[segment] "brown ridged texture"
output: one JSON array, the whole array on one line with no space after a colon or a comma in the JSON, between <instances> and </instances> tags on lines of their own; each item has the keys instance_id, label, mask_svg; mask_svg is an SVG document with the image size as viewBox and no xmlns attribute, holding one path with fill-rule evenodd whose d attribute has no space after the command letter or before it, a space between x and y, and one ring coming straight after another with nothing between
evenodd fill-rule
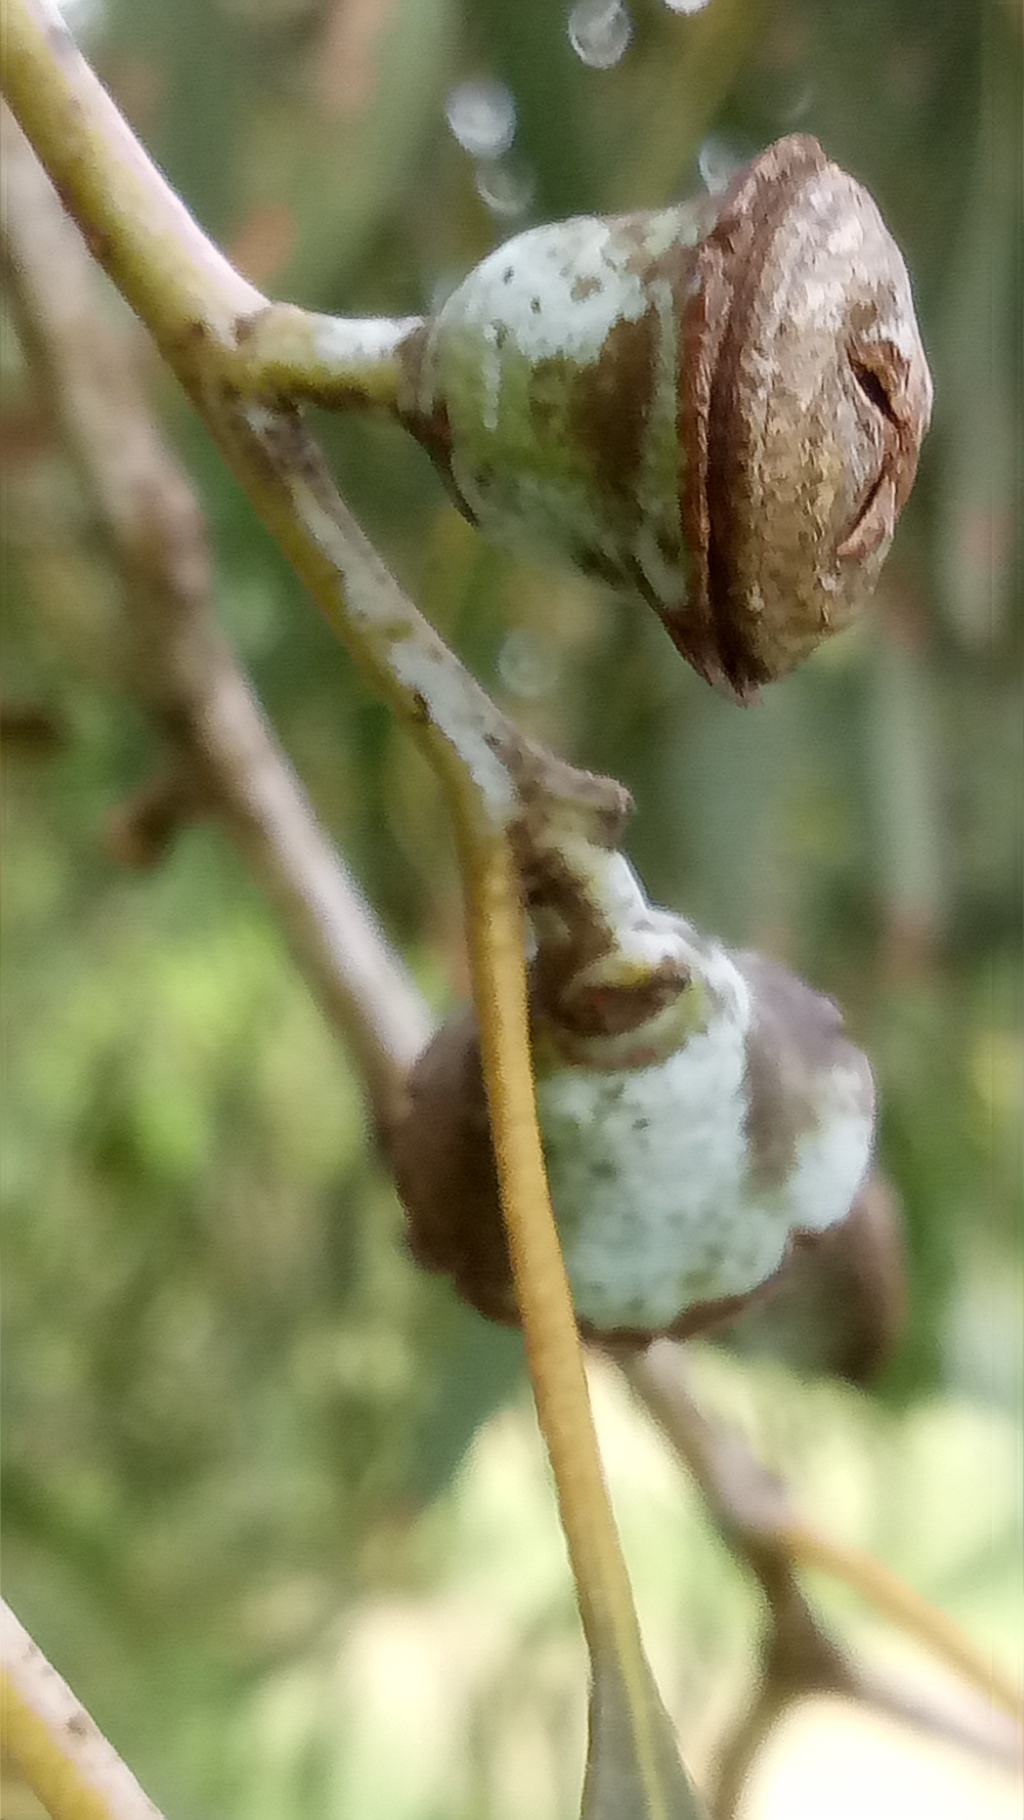
<instances>
[{"instance_id":1,"label":"brown ridged texture","mask_svg":"<svg viewBox=\"0 0 1024 1820\"><path fill-rule=\"evenodd\" d=\"M794 135L771 146L731 185L714 226L697 249L697 281L685 312L679 429L687 454L682 517L697 558L693 596L673 632L687 656L687 619L700 628L701 646L691 659L713 678L715 667L739 696L793 668L822 639L846 625L873 588L915 475L920 444L931 414L931 382L914 318L909 282L903 261L867 191L828 160L816 140Z\"/></svg>"}]
</instances>

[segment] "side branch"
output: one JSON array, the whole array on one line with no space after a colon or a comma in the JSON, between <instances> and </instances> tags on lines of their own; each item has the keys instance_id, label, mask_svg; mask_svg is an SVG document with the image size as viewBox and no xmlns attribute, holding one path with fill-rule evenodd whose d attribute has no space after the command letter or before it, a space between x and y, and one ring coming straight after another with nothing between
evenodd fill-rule
<instances>
[{"instance_id":1,"label":"side branch","mask_svg":"<svg viewBox=\"0 0 1024 1820\"><path fill-rule=\"evenodd\" d=\"M728 1548L749 1567L764 1596L768 1623L762 1654L762 1674L750 1706L723 1747L713 1810L716 1820L733 1820L750 1765L768 1733L791 1702L817 1694L837 1694L983 1754L1012 1762L1020 1756L1022 1717L1020 1695L956 1625L869 1557L844 1548L797 1518L788 1489L751 1454L741 1436L705 1418L691 1398L680 1348L658 1341L642 1355L611 1354L634 1391L694 1477ZM856 1662L819 1622L796 1575L799 1565L812 1565L844 1580L891 1621L948 1664L983 1694L991 1706L947 1711Z\"/></svg>"}]
</instances>

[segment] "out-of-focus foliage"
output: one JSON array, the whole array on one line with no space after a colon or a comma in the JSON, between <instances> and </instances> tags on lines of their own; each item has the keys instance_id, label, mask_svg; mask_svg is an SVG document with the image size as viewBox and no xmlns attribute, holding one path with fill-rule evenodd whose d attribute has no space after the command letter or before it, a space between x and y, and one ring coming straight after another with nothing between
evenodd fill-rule
<instances>
[{"instance_id":1,"label":"out-of-focus foliage","mask_svg":"<svg viewBox=\"0 0 1024 1820\"><path fill-rule=\"evenodd\" d=\"M522 721L576 760L623 777L638 799L630 847L652 892L728 939L769 949L841 1000L880 1077L883 1159L907 1210L910 1329L882 1393L908 1412L886 1415L742 1367L776 1459L807 1458L826 1427L849 1457L841 1487L810 1474L820 1516L842 1522L851 1474L870 1512L906 1435L946 1419L948 1482L927 1479L948 1513L927 1589L997 1635L1012 1568L1012 1499L994 1489L992 1530L977 1522L988 1470L956 1421L1006 1435L1019 1391L1021 640L1015 415L1020 391L1020 17L994 0L713 0L696 14L635 0L629 45L609 68L583 62L550 0L82 0L72 19L121 104L197 215L262 286L345 314L424 309L496 240L529 221L591 207L655 204L693 189L785 130L810 130L872 189L909 260L937 389L936 419L873 618L743 713L686 673L657 626L580 583L488 552L455 516L420 453L389 426L324 421L323 435L348 498L429 615ZM501 1730L525 1675L547 1690L552 1737L577 1663L554 1515L544 1544L491 1449L489 1490L449 1489L480 1422L522 1386L518 1341L477 1321L406 1261L394 1196L376 1164L350 1065L322 1024L258 890L211 828L188 830L157 873L126 874L104 840L111 812L159 763L154 735L87 664L115 590L77 491L43 428L6 323L0 440L17 476L5 522L5 697L44 709L59 737L11 744L7 765L4 896L5 1566L8 1596L170 1811L261 1818L520 1814L503 1761L544 1756L529 1698L521 1732ZM432 778L359 683L171 388L155 378L156 399L204 497L218 556L218 609L320 811L402 949L440 1003L464 981L454 860ZM750 1641L750 1602L694 1512L654 1501L638 1551L685 1577L655 1643L683 1723L722 1724ZM463 1757L373 1805L373 1715L358 1704L360 1637L397 1710L421 1716L379 1738L434 1740L411 1611L434 1615L455 1710L469 1712ZM474 159L454 135L478 81L508 84L517 132L500 157ZM911 1484L872 1543L913 1574L923 1509ZM550 1811L569 1812L579 1753L564 1755ZM473 1496L494 1500L488 1544Z\"/></svg>"}]
</instances>

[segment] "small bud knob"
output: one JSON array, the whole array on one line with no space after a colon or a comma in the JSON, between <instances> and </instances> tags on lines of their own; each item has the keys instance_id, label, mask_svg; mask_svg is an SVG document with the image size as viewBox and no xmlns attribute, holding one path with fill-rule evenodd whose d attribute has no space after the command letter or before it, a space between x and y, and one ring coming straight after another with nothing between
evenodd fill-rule
<instances>
[{"instance_id":1,"label":"small bud knob","mask_svg":"<svg viewBox=\"0 0 1024 1820\"><path fill-rule=\"evenodd\" d=\"M681 652L702 675L740 697L787 671L851 619L872 590L912 483L931 404L931 381L919 338L906 268L870 197L808 138L794 135L768 148L717 199L609 219L586 217L527 231L485 259L404 346L403 419L430 451L462 511L489 537L534 551L553 548L581 569L654 606Z\"/></svg>"}]
</instances>

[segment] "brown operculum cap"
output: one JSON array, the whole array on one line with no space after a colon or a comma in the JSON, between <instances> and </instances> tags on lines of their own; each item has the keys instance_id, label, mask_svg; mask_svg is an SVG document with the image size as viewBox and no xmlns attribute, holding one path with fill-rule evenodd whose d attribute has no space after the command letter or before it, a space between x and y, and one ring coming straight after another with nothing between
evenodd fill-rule
<instances>
[{"instance_id":1,"label":"brown operculum cap","mask_svg":"<svg viewBox=\"0 0 1024 1820\"><path fill-rule=\"evenodd\" d=\"M685 608L663 617L679 649L702 675L742 699L798 663L821 639L842 628L871 591L912 483L931 405L931 385L902 259L867 192L828 160L815 139L792 135L767 148L728 188L714 226L698 246L692 291L683 309L678 429L685 454L681 511L693 563L693 584Z\"/></svg>"},{"instance_id":2,"label":"brown operculum cap","mask_svg":"<svg viewBox=\"0 0 1024 1820\"><path fill-rule=\"evenodd\" d=\"M475 1014L468 1006L454 1015L439 1030L410 1073L406 1113L388 1135L389 1155L400 1197L406 1212L409 1249L424 1270L449 1276L461 1297L488 1319L512 1326L519 1320L500 1201ZM821 1244L820 1236L796 1232L778 1270L750 1292L690 1305L667 1331L670 1337L686 1338L736 1319L771 1298L785 1283L801 1250ZM657 1332L632 1328L596 1329L584 1320L579 1323L583 1337L646 1346Z\"/></svg>"}]
</instances>

